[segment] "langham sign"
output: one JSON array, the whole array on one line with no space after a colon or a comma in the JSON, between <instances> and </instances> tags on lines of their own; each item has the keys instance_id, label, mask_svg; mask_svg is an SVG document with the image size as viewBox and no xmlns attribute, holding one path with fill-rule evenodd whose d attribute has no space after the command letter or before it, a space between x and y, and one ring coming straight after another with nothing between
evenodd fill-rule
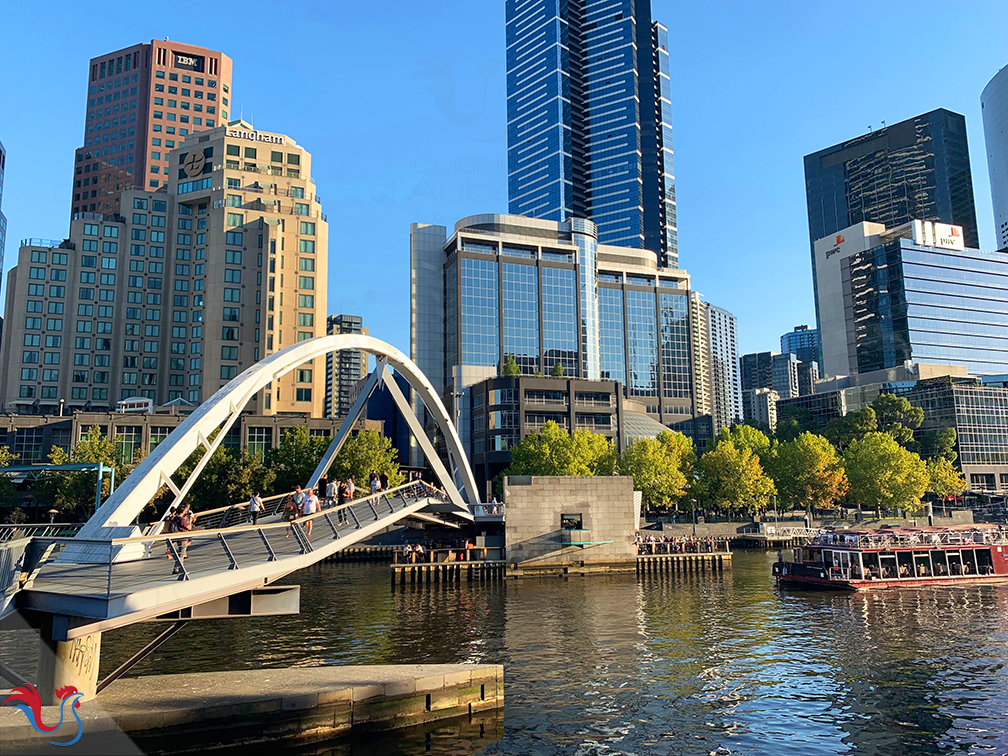
<instances>
[{"instance_id":1,"label":"langham sign","mask_svg":"<svg viewBox=\"0 0 1008 756\"><path fill-rule=\"evenodd\" d=\"M228 129L228 136L236 138L282 145L284 144L284 137L276 135L255 131L239 129Z\"/></svg>"}]
</instances>

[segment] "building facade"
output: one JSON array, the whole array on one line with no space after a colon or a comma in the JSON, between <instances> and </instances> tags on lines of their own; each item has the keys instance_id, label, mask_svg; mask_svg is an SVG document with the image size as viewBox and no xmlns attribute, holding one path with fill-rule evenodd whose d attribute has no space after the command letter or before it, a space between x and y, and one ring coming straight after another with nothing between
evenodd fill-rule
<instances>
[{"instance_id":1,"label":"building facade","mask_svg":"<svg viewBox=\"0 0 1008 756\"><path fill-rule=\"evenodd\" d=\"M819 279L817 298L825 376L847 375L895 367L907 361L964 365L972 376L1008 374L1008 254L971 249L964 244L965 231L956 226L917 220L891 230L880 224L861 223L815 243Z\"/></svg>"},{"instance_id":2,"label":"building facade","mask_svg":"<svg viewBox=\"0 0 1008 756\"><path fill-rule=\"evenodd\" d=\"M25 240L8 281L1 395L4 409L24 413L54 413L63 409L112 409L121 398L146 397L161 405L176 398L199 404L250 365L285 346L321 334L326 311L327 225L311 177L311 155L287 136L256 131L242 121L192 135L168 154L172 170L166 187L124 190L125 214L78 213L71 224L70 237L63 241ZM262 414L297 413L322 417L324 394L324 360L320 359L279 379L252 399L248 409Z\"/></svg>"},{"instance_id":3,"label":"building facade","mask_svg":"<svg viewBox=\"0 0 1008 756\"><path fill-rule=\"evenodd\" d=\"M4 254L6 241L7 221L5 216L2 211L2 203L6 162L6 151L1 141L0 143L0 283L2 283L2 279L4 267Z\"/></svg>"},{"instance_id":4,"label":"building facade","mask_svg":"<svg viewBox=\"0 0 1008 756\"><path fill-rule=\"evenodd\" d=\"M798 368L798 360L792 353L782 354L770 352L743 354L740 361L741 371L741 391L745 391L763 388L774 389L781 398L790 398L799 395Z\"/></svg>"},{"instance_id":5,"label":"building facade","mask_svg":"<svg viewBox=\"0 0 1008 756\"><path fill-rule=\"evenodd\" d=\"M1008 249L1008 65L995 75L981 93L981 104L988 166L995 221L995 240L999 249Z\"/></svg>"},{"instance_id":6,"label":"building facade","mask_svg":"<svg viewBox=\"0 0 1008 756\"><path fill-rule=\"evenodd\" d=\"M82 142L75 155L71 213L97 212L107 215L130 211L121 201L122 192L129 188L156 189L167 185L174 166L168 159L172 149L180 145L193 133L227 124L230 112L232 60L221 52L164 39L135 45L90 59L87 80L87 102Z\"/></svg>"},{"instance_id":7,"label":"building facade","mask_svg":"<svg viewBox=\"0 0 1008 756\"><path fill-rule=\"evenodd\" d=\"M780 397L776 391L770 388L757 388L743 391L743 410L746 422L752 422L767 425L772 432L776 429L777 421L777 403Z\"/></svg>"},{"instance_id":8,"label":"building facade","mask_svg":"<svg viewBox=\"0 0 1008 756\"><path fill-rule=\"evenodd\" d=\"M357 350L345 350L335 353L329 353L326 358L324 417L345 417L349 412L355 398L355 385L368 375L369 360L367 354ZM339 314L326 317L326 334L345 334L368 335L368 330L362 327L362 318L355 315Z\"/></svg>"},{"instance_id":9,"label":"building facade","mask_svg":"<svg viewBox=\"0 0 1008 756\"><path fill-rule=\"evenodd\" d=\"M473 385L471 391L469 425L467 429L469 458L478 488L489 499L493 494L491 487L494 478L511 463L510 447L530 434L539 432L548 421L556 422L564 431L586 430L603 435L612 440L618 452L622 447L620 425L623 403L623 392L618 382L526 376L490 378Z\"/></svg>"},{"instance_id":10,"label":"building facade","mask_svg":"<svg viewBox=\"0 0 1008 756\"><path fill-rule=\"evenodd\" d=\"M967 247L978 248L979 244L965 120L963 116L942 108L840 143L804 157L804 163L814 290L818 291L818 269L814 246L817 240L835 236L844 229L864 221L892 228L919 219L961 226ZM822 373L830 376L830 368L821 364ZM822 331L820 316L817 308L817 324Z\"/></svg>"},{"instance_id":11,"label":"building facade","mask_svg":"<svg viewBox=\"0 0 1008 756\"><path fill-rule=\"evenodd\" d=\"M819 378L818 364L814 361L809 363L797 362L797 375L798 395L803 396L812 395L815 391L815 385Z\"/></svg>"},{"instance_id":12,"label":"building facade","mask_svg":"<svg viewBox=\"0 0 1008 756\"><path fill-rule=\"evenodd\" d=\"M820 363L821 357L819 333L818 329L811 328L807 325L797 325L792 331L780 336L781 354L793 353L801 363Z\"/></svg>"},{"instance_id":13,"label":"building facade","mask_svg":"<svg viewBox=\"0 0 1008 756\"><path fill-rule=\"evenodd\" d=\"M667 28L651 19L650 0L602 0L591 5L557 0L506 0L509 212L563 223L572 218L589 218L596 224L599 243L651 250L662 267L678 267L677 235L672 138L672 119Z\"/></svg>"},{"instance_id":14,"label":"building facade","mask_svg":"<svg viewBox=\"0 0 1008 756\"><path fill-rule=\"evenodd\" d=\"M622 383L627 397L641 403L656 420L669 425L694 417L689 306L689 276L684 270L660 268L647 250L598 244L593 223L576 218L564 223L506 215L479 215L460 220L449 238L445 226L411 225L411 357L446 398L446 405L456 407L462 433L468 425L468 386L499 375L502 362L513 356L523 375L548 375L561 369L565 377Z\"/></svg>"},{"instance_id":15,"label":"building facade","mask_svg":"<svg viewBox=\"0 0 1008 756\"><path fill-rule=\"evenodd\" d=\"M698 293L692 292L691 297L691 330L695 417L711 416L711 435L715 436L723 429L743 421L739 359L737 343L737 319L732 313L703 301Z\"/></svg>"}]
</instances>

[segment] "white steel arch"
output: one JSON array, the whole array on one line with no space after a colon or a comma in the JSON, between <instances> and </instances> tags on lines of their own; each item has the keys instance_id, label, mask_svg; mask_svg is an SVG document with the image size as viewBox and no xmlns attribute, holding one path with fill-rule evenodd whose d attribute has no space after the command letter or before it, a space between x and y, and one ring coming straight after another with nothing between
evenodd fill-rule
<instances>
[{"instance_id":1,"label":"white steel arch","mask_svg":"<svg viewBox=\"0 0 1008 756\"><path fill-rule=\"evenodd\" d=\"M79 538L103 537L106 528L129 526L164 484L181 499L198 477L206 463L250 399L268 384L304 363L332 352L347 350L357 350L373 354L397 369L418 393L436 421L454 458L461 464L462 483L471 504L478 504L480 500L472 473L455 428L435 389L415 364L395 347L370 336L345 334L320 336L287 347L254 364L207 399L146 457L105 502L78 533ZM207 451L181 489L171 480L171 476L201 443ZM451 480L441 480L455 502L460 501ZM215 431L219 431L212 442L208 439Z\"/></svg>"}]
</instances>

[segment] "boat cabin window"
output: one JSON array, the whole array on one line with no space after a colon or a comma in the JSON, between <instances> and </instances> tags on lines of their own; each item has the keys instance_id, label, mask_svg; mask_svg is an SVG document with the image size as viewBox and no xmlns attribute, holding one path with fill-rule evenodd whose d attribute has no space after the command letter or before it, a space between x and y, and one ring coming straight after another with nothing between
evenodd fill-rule
<instances>
[{"instance_id":1,"label":"boat cabin window","mask_svg":"<svg viewBox=\"0 0 1008 756\"><path fill-rule=\"evenodd\" d=\"M898 577L897 558L895 554L889 553L879 555L880 569L881 573L880 577L884 579L895 579Z\"/></svg>"},{"instance_id":2,"label":"boat cabin window","mask_svg":"<svg viewBox=\"0 0 1008 756\"><path fill-rule=\"evenodd\" d=\"M906 579L914 576L913 553L902 551L897 553L897 576L901 579Z\"/></svg>"},{"instance_id":3,"label":"boat cabin window","mask_svg":"<svg viewBox=\"0 0 1008 756\"><path fill-rule=\"evenodd\" d=\"M864 567L866 579L879 579L881 576L879 558L878 552L864 552L861 556Z\"/></svg>"},{"instance_id":4,"label":"boat cabin window","mask_svg":"<svg viewBox=\"0 0 1008 756\"><path fill-rule=\"evenodd\" d=\"M938 577L949 576L949 570L948 553L940 550L935 550L930 552L930 557L933 568L933 574Z\"/></svg>"},{"instance_id":5,"label":"boat cabin window","mask_svg":"<svg viewBox=\"0 0 1008 756\"><path fill-rule=\"evenodd\" d=\"M978 574L983 575L990 575L994 573L991 549L973 549L974 553L976 557L978 569Z\"/></svg>"},{"instance_id":6,"label":"boat cabin window","mask_svg":"<svg viewBox=\"0 0 1008 756\"><path fill-rule=\"evenodd\" d=\"M913 557L913 575L917 577L929 577L933 575L933 571L930 558L928 552L914 552Z\"/></svg>"}]
</instances>

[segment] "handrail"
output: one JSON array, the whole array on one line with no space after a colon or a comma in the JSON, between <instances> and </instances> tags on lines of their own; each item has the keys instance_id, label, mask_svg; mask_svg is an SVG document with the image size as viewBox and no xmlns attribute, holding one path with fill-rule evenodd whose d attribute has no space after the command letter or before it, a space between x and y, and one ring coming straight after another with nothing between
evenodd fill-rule
<instances>
[{"instance_id":1,"label":"handrail","mask_svg":"<svg viewBox=\"0 0 1008 756\"><path fill-rule=\"evenodd\" d=\"M989 529L964 529L929 532L925 531L913 532L885 531L873 534L855 533L832 533L820 532L810 545L824 547L828 546L856 548L923 547L947 545L1001 545L1008 544L1008 532Z\"/></svg>"}]
</instances>

